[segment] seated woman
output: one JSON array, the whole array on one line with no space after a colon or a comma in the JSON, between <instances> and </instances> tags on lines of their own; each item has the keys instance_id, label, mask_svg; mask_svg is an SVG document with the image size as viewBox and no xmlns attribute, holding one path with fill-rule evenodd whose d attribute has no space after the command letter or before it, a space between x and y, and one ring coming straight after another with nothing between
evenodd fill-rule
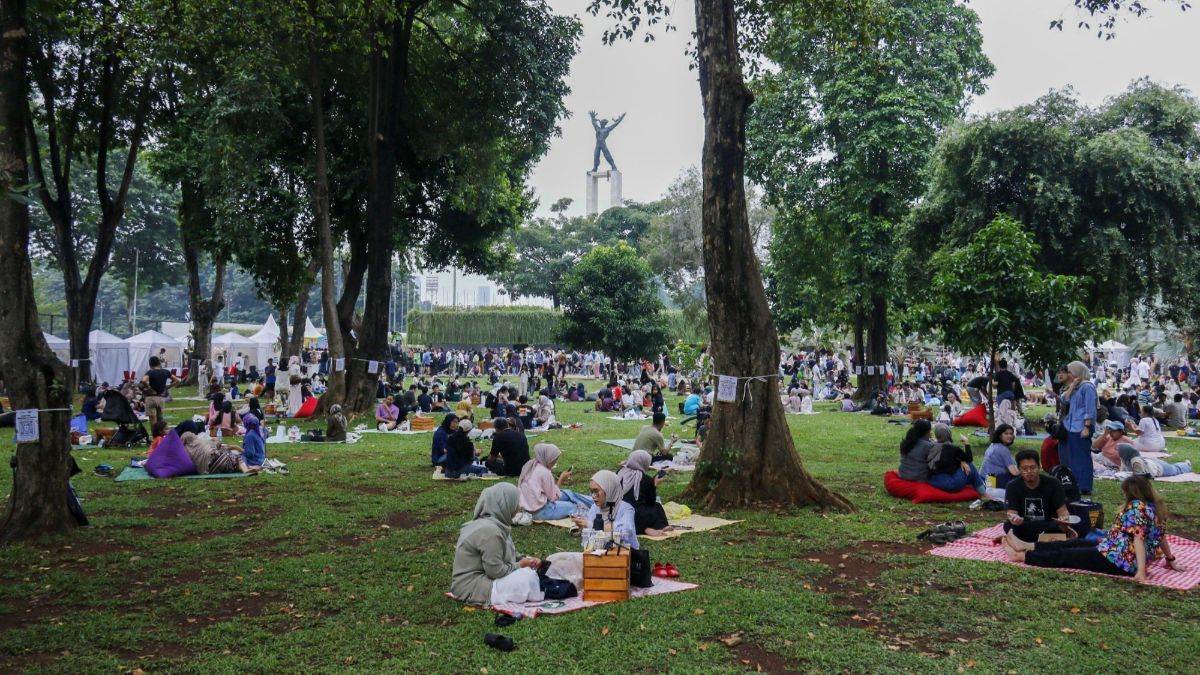
<instances>
[{"instance_id":1,"label":"seated woman","mask_svg":"<svg viewBox=\"0 0 1200 675\"><path fill-rule=\"evenodd\" d=\"M544 428L550 423L554 421L554 405L547 395L540 395L538 399L537 405L533 413L533 427L538 428Z\"/></svg>"},{"instance_id":2,"label":"seated woman","mask_svg":"<svg viewBox=\"0 0 1200 675\"><path fill-rule=\"evenodd\" d=\"M224 400L221 404L219 411L214 416L209 418L209 432L211 437L224 436L236 436L238 431L238 426L241 422L240 418L233 410L231 400Z\"/></svg>"},{"instance_id":3,"label":"seated woman","mask_svg":"<svg viewBox=\"0 0 1200 675\"><path fill-rule=\"evenodd\" d=\"M960 435L961 447L953 444L950 429L945 424L937 424L934 428L936 443L930 448L929 455L930 472L928 483L934 487L949 493L955 493L970 484L980 495L980 499L986 501L991 499L987 494L984 479L973 464L973 456L969 442L965 435Z\"/></svg>"},{"instance_id":4,"label":"seated woman","mask_svg":"<svg viewBox=\"0 0 1200 675\"><path fill-rule=\"evenodd\" d=\"M330 407L326 420L325 440L331 442L347 441L347 427L348 423L346 418L342 411L342 407L338 404L335 404Z\"/></svg>"},{"instance_id":5,"label":"seated woman","mask_svg":"<svg viewBox=\"0 0 1200 675\"><path fill-rule=\"evenodd\" d=\"M487 467L475 463L479 453L468 435L474 425L468 420L463 420L459 422L457 430L447 438L444 468L444 473L447 478L457 478L465 474L483 475L488 473Z\"/></svg>"},{"instance_id":6,"label":"seated woman","mask_svg":"<svg viewBox=\"0 0 1200 675\"><path fill-rule=\"evenodd\" d=\"M437 466L440 464L445 464L446 458L446 442L450 442L450 436L455 434L453 433L458 430L458 418L453 414L449 414L442 419L442 423L437 428L433 430L433 445L430 449L430 464Z\"/></svg>"},{"instance_id":7,"label":"seated woman","mask_svg":"<svg viewBox=\"0 0 1200 675\"><path fill-rule=\"evenodd\" d=\"M657 383L651 384L650 400L652 413L665 412L665 402L661 388Z\"/></svg>"},{"instance_id":8,"label":"seated woman","mask_svg":"<svg viewBox=\"0 0 1200 675\"><path fill-rule=\"evenodd\" d=\"M997 424L1004 424L1015 428L1017 425L1017 413L1012 400L1007 398L998 401L995 408L995 420Z\"/></svg>"},{"instance_id":9,"label":"seated woman","mask_svg":"<svg viewBox=\"0 0 1200 675\"><path fill-rule=\"evenodd\" d=\"M522 557L516 552L511 535L513 519L520 509L520 493L516 487L508 483L499 483L482 490L475 506L472 519L462 526L456 546L452 570L451 594L460 601L481 605L540 601L545 598L541 590L537 570L541 563L538 558Z\"/></svg>"},{"instance_id":10,"label":"seated woman","mask_svg":"<svg viewBox=\"0 0 1200 675\"><path fill-rule=\"evenodd\" d=\"M582 537L581 544L585 549L594 533L611 533L613 539L622 545L635 549L640 548L636 533L635 509L631 504L620 497L622 490L621 480L613 471L603 470L594 474L590 483L590 489L593 502L585 516L573 516L574 527L571 532L579 531Z\"/></svg>"},{"instance_id":11,"label":"seated woman","mask_svg":"<svg viewBox=\"0 0 1200 675\"><path fill-rule=\"evenodd\" d=\"M95 389L91 389L86 395L82 403L81 412L89 422L99 420L101 417L103 406L102 399L96 395ZM4 412L1 408L0 412Z\"/></svg>"},{"instance_id":12,"label":"seated woman","mask_svg":"<svg viewBox=\"0 0 1200 675\"><path fill-rule=\"evenodd\" d=\"M928 482L929 476L928 453L933 444L930 439L931 425L929 421L924 419L920 419L912 423L900 445L900 462L897 475L904 480L920 482Z\"/></svg>"},{"instance_id":13,"label":"seated woman","mask_svg":"<svg viewBox=\"0 0 1200 675\"><path fill-rule=\"evenodd\" d=\"M949 392L946 397L945 404L950 406L950 415L952 419L956 418L962 415L965 411L963 406L959 399L958 395L953 392Z\"/></svg>"},{"instance_id":14,"label":"seated woman","mask_svg":"<svg viewBox=\"0 0 1200 675\"><path fill-rule=\"evenodd\" d=\"M375 415L375 420L380 429L384 431L391 431L397 429L401 420L399 407L395 405L393 397L389 395L383 401L377 408Z\"/></svg>"},{"instance_id":15,"label":"seated woman","mask_svg":"<svg viewBox=\"0 0 1200 675\"><path fill-rule=\"evenodd\" d=\"M244 416L250 414L254 415L260 420L264 419L264 415L260 404L257 398L253 395L246 398L243 405L236 411L238 415Z\"/></svg>"},{"instance_id":16,"label":"seated woman","mask_svg":"<svg viewBox=\"0 0 1200 675\"><path fill-rule=\"evenodd\" d=\"M1166 510L1161 498L1146 478L1136 475L1123 481L1121 487L1126 501L1112 528L1099 543L1083 538L1070 539L1066 541L1029 543L1010 533L1001 541L1011 560L1034 566L1079 569L1107 574L1132 577L1139 582L1147 582L1150 565L1161 547L1166 568L1183 571L1182 566L1178 565L1164 530Z\"/></svg>"},{"instance_id":17,"label":"seated woman","mask_svg":"<svg viewBox=\"0 0 1200 675\"><path fill-rule=\"evenodd\" d=\"M1141 419L1136 426L1138 434L1137 438L1133 439L1131 444L1140 452L1164 452L1166 445L1160 422L1155 416L1152 406L1143 406ZM1128 425L1132 426L1131 421Z\"/></svg>"},{"instance_id":18,"label":"seated woman","mask_svg":"<svg viewBox=\"0 0 1200 675\"><path fill-rule=\"evenodd\" d=\"M786 413L799 413L801 408L802 401L799 388L795 387L790 390L785 402L784 407Z\"/></svg>"},{"instance_id":19,"label":"seated woman","mask_svg":"<svg viewBox=\"0 0 1200 675\"><path fill-rule=\"evenodd\" d=\"M986 479L993 479L996 489L1004 489L1008 482L1020 474L1010 449L1015 441L1015 431L1011 425L1003 424L997 426L993 432L981 466L981 472Z\"/></svg>"},{"instance_id":20,"label":"seated woman","mask_svg":"<svg viewBox=\"0 0 1200 675\"><path fill-rule=\"evenodd\" d=\"M590 506L594 503L591 498L560 486L571 477L571 470L563 471L556 480L551 472L561 455L561 450L553 444L539 443L533 448L533 458L523 466L518 481L522 509L531 514L533 521L556 520L570 516L573 512L577 503Z\"/></svg>"},{"instance_id":21,"label":"seated woman","mask_svg":"<svg viewBox=\"0 0 1200 675\"><path fill-rule=\"evenodd\" d=\"M249 413L242 420L246 430L243 439L243 448L242 455L245 465L251 468L261 468L265 460L265 440L257 417Z\"/></svg>"},{"instance_id":22,"label":"seated woman","mask_svg":"<svg viewBox=\"0 0 1200 675\"><path fill-rule=\"evenodd\" d=\"M185 431L180 437L190 458L194 465L198 474L247 473L257 473L262 467L250 467L244 460L241 453L234 450L229 446L225 446L211 438Z\"/></svg>"},{"instance_id":23,"label":"seated woman","mask_svg":"<svg viewBox=\"0 0 1200 675\"><path fill-rule=\"evenodd\" d=\"M664 478L652 477L645 472L651 468L652 456L644 450L634 450L628 457L624 465L617 473L621 481L622 499L634 507L634 516L636 533L657 536L673 530L667 519L664 509L657 501L656 488Z\"/></svg>"}]
</instances>

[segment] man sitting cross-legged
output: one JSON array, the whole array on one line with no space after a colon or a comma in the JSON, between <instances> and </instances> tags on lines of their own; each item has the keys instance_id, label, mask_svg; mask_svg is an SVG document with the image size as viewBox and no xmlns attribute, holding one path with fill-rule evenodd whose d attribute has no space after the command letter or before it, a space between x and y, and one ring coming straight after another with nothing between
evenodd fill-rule
<instances>
[{"instance_id":1,"label":"man sitting cross-legged","mask_svg":"<svg viewBox=\"0 0 1200 675\"><path fill-rule=\"evenodd\" d=\"M1041 534L1049 532L1062 532L1069 538L1077 536L1067 521L1069 514L1064 490L1059 481L1041 471L1038 453L1032 450L1021 450L1016 457L1020 480L1011 480L1006 488L1007 520L1004 524L1005 535L1026 542L1036 542Z\"/></svg>"}]
</instances>

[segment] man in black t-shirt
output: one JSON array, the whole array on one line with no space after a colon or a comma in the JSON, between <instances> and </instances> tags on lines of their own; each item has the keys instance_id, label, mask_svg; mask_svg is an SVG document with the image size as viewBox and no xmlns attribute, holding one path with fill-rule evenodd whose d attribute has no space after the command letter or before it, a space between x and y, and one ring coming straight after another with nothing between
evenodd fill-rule
<instances>
[{"instance_id":1,"label":"man in black t-shirt","mask_svg":"<svg viewBox=\"0 0 1200 675\"><path fill-rule=\"evenodd\" d=\"M990 384L989 380L987 376L978 376L968 381L966 385L967 392L973 406L977 406L985 402L987 397Z\"/></svg>"},{"instance_id":2,"label":"man in black t-shirt","mask_svg":"<svg viewBox=\"0 0 1200 675\"><path fill-rule=\"evenodd\" d=\"M491 451L484 463L493 473L504 476L519 476L524 466L530 459L530 455L528 441L525 435L519 431L509 427L508 420L504 418L495 418L494 423L495 432L492 439Z\"/></svg>"},{"instance_id":3,"label":"man in black t-shirt","mask_svg":"<svg viewBox=\"0 0 1200 675\"><path fill-rule=\"evenodd\" d=\"M1023 449L1016 457L1021 480L1010 481L1006 487L1007 520L1004 524L1004 530L1027 542L1036 542L1041 534L1047 532L1061 532L1072 538L1076 535L1066 521L1069 515L1065 494L1062 486L1056 479L1040 472L1040 461L1037 452Z\"/></svg>"},{"instance_id":4,"label":"man in black t-shirt","mask_svg":"<svg viewBox=\"0 0 1200 675\"><path fill-rule=\"evenodd\" d=\"M162 362L156 355L149 358L149 369L142 379L142 384L147 386L150 390L143 403L152 426L158 421L164 419L163 412L164 398L167 394L170 385L179 379L169 371L160 367Z\"/></svg>"}]
</instances>

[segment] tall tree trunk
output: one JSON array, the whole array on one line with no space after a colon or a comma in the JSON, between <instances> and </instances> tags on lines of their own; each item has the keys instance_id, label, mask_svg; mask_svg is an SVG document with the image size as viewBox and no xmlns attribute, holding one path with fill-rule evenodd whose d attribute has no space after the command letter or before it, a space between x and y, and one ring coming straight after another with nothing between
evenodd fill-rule
<instances>
[{"instance_id":1,"label":"tall tree trunk","mask_svg":"<svg viewBox=\"0 0 1200 675\"><path fill-rule=\"evenodd\" d=\"M854 318L853 338L854 348L854 356L852 360L852 369L856 376L856 385L857 389L853 395L853 399L860 404L868 403L871 393L869 389L864 386L866 382L865 365L866 365L864 335L865 319L861 313L857 313Z\"/></svg>"},{"instance_id":2,"label":"tall tree trunk","mask_svg":"<svg viewBox=\"0 0 1200 675\"><path fill-rule=\"evenodd\" d=\"M304 338L308 315L307 311L308 305L308 293L306 288L297 301L293 311L291 339L288 347L289 355L301 355L304 344Z\"/></svg>"},{"instance_id":3,"label":"tall tree trunk","mask_svg":"<svg viewBox=\"0 0 1200 675\"><path fill-rule=\"evenodd\" d=\"M864 375L859 377L860 387L869 395L879 391L887 391L888 385L885 367L888 362L888 320L886 299L880 295L872 295L870 299L870 309L866 320L867 326L866 343L866 365L875 367L873 376L864 367ZM896 364L898 369L902 364Z\"/></svg>"},{"instance_id":4,"label":"tall tree trunk","mask_svg":"<svg viewBox=\"0 0 1200 675\"><path fill-rule=\"evenodd\" d=\"M319 258L321 269L321 293L322 309L328 347L328 375L326 379L326 390L318 404L318 413L323 414L333 405L342 403L345 398L345 371L335 369L336 361L345 355L335 294L333 255L334 248L330 218L329 189L327 170L326 143L323 115L322 94L319 51L314 41L309 48L309 82L313 119L315 150L315 201L319 246ZM308 0L309 13L315 17L316 11L316 0Z\"/></svg>"},{"instance_id":5,"label":"tall tree trunk","mask_svg":"<svg viewBox=\"0 0 1200 675\"><path fill-rule=\"evenodd\" d=\"M68 432L72 394L70 370L55 357L46 343L39 325L29 255L30 233L28 207L24 202L11 198L12 191L25 192L29 186L25 139L28 90L25 81L29 44L25 0L5 0L0 5L0 194L0 289L0 326L0 365L13 409L39 409L38 442L17 444L12 461L13 484L0 526L0 543L72 529L77 525L68 508L70 470L72 465Z\"/></svg>"},{"instance_id":6,"label":"tall tree trunk","mask_svg":"<svg viewBox=\"0 0 1200 675\"><path fill-rule=\"evenodd\" d=\"M186 180L181 183L180 222L180 236L187 279L189 310L192 322L192 348L187 365L188 373L181 384L205 386L205 382L200 381L200 364L204 363L210 376L212 375L211 348L213 325L225 304L223 292L225 280L226 260L214 259L214 279L211 297L206 298L203 291L200 273L200 252L188 232L199 232L212 225L211 217L206 207L202 190L198 185L191 181Z\"/></svg>"},{"instance_id":7,"label":"tall tree trunk","mask_svg":"<svg viewBox=\"0 0 1200 675\"><path fill-rule=\"evenodd\" d=\"M285 369L291 356L296 355L291 349L290 332L288 317L288 308L284 305L276 309L280 317L279 322L281 357L281 368Z\"/></svg>"},{"instance_id":8,"label":"tall tree trunk","mask_svg":"<svg viewBox=\"0 0 1200 675\"><path fill-rule=\"evenodd\" d=\"M385 34L389 37L388 52L384 53L377 44L372 44L369 84L368 134L370 157L370 172L368 182L368 230L367 295L355 353L358 360L349 362L346 407L349 412L364 412L373 407L376 400L378 375L369 374L367 360L380 360L385 357L387 346L387 319L392 286L391 272L395 238L393 227L399 117L404 105L408 63L408 50L416 9L411 6L405 15L382 26L387 31L373 31L372 35Z\"/></svg>"},{"instance_id":9,"label":"tall tree trunk","mask_svg":"<svg viewBox=\"0 0 1200 675\"><path fill-rule=\"evenodd\" d=\"M696 0L696 34L700 84L705 116L705 139L703 153L703 247L712 354L716 373L743 377L764 376L761 380L739 380L736 402L715 402L711 428L699 460L699 465L685 493L703 507L744 506L752 502L771 502L853 509L851 503L813 479L805 470L795 450L778 392L779 342L768 305L749 225L744 188L745 129L746 113L753 99L743 80L738 46L735 0Z\"/></svg>"},{"instance_id":10,"label":"tall tree trunk","mask_svg":"<svg viewBox=\"0 0 1200 675\"><path fill-rule=\"evenodd\" d=\"M354 335L361 326L355 319L355 310L362 288L367 266L368 255L366 234L358 228L349 228L347 237L350 251L349 264L344 267L342 292L337 303L337 318L345 349L347 354L356 349L357 345Z\"/></svg>"}]
</instances>

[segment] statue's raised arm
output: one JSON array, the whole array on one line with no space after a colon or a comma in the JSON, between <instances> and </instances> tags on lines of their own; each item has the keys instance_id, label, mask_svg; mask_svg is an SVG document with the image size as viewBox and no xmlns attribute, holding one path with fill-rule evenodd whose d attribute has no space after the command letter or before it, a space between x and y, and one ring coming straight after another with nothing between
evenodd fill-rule
<instances>
[{"instance_id":1,"label":"statue's raised arm","mask_svg":"<svg viewBox=\"0 0 1200 675\"><path fill-rule=\"evenodd\" d=\"M622 122L625 117L627 113L623 113L617 117L613 122L610 128L611 130L617 126Z\"/></svg>"}]
</instances>

